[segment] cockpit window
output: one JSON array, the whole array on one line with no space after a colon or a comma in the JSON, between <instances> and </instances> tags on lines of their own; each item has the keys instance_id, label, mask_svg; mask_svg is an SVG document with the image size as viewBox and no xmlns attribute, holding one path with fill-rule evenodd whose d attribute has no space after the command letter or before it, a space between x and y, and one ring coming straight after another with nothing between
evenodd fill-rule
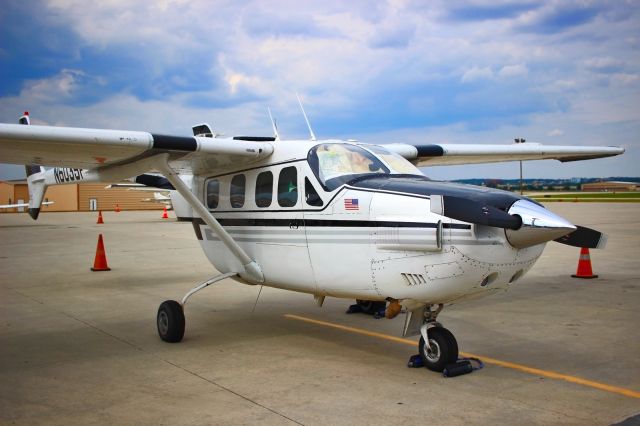
<instances>
[{"instance_id":1,"label":"cockpit window","mask_svg":"<svg viewBox=\"0 0 640 426\"><path fill-rule=\"evenodd\" d=\"M330 191L334 190L339 186L356 177L368 174L389 174L390 170L374 155L358 146L349 144L331 143L325 143L313 147L309 152L308 157L308 161L312 169L323 186Z\"/></svg>"},{"instance_id":2,"label":"cockpit window","mask_svg":"<svg viewBox=\"0 0 640 426\"><path fill-rule=\"evenodd\" d=\"M424 175L421 171L411 163L403 157L380 146L370 145L366 147L384 161L387 165L391 167L392 171L402 174Z\"/></svg>"}]
</instances>

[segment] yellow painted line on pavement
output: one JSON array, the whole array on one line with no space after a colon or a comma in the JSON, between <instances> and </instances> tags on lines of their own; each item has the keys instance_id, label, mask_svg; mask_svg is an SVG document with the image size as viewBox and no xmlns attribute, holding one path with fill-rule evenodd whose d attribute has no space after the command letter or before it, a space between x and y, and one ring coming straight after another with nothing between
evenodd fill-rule
<instances>
[{"instance_id":1,"label":"yellow painted line on pavement","mask_svg":"<svg viewBox=\"0 0 640 426\"><path fill-rule=\"evenodd\" d=\"M485 363L515 370L535 375L560 380L593 388L600 390L640 399L640 392L635 391L628 389L597 382L573 376L563 374L551 371L534 368L523 365L465 352L459 352L464 357L468 357L479 358ZM417 346L417 342L413 340L389 335L358 328L290 314L284 314L286 318L324 326L345 331L382 339L413 346Z\"/></svg>"}]
</instances>

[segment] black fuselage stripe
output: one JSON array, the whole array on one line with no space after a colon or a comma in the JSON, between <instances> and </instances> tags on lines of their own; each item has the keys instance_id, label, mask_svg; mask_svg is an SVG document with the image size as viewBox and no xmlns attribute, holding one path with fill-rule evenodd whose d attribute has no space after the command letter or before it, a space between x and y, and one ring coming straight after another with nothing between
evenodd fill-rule
<instances>
[{"instance_id":1,"label":"black fuselage stripe","mask_svg":"<svg viewBox=\"0 0 640 426\"><path fill-rule=\"evenodd\" d=\"M262 227L272 226L273 227L289 227L294 226L317 227L377 227L400 228L437 228L437 223L417 222L374 221L370 220L336 220L302 219L277 219L255 218L232 218L230 219L217 219L222 226L239 226ZM443 228L448 229L471 229L471 225L465 224L457 224L443 223ZM200 225L206 223L200 218L193 218L194 225Z\"/></svg>"},{"instance_id":2,"label":"black fuselage stripe","mask_svg":"<svg viewBox=\"0 0 640 426\"><path fill-rule=\"evenodd\" d=\"M270 142L275 141L275 137L254 136L234 136L233 139L234 140L252 141L257 142Z\"/></svg>"},{"instance_id":3,"label":"black fuselage stripe","mask_svg":"<svg viewBox=\"0 0 640 426\"><path fill-rule=\"evenodd\" d=\"M197 150L197 140L193 137L184 137L164 135L152 134L153 140L153 148L166 150L179 151L193 152Z\"/></svg>"}]
</instances>

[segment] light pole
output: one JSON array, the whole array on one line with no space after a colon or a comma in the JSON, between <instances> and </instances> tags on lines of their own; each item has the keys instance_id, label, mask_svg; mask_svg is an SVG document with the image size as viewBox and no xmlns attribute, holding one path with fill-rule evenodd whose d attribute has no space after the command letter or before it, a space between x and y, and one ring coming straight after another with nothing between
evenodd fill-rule
<instances>
[{"instance_id":1,"label":"light pole","mask_svg":"<svg viewBox=\"0 0 640 426\"><path fill-rule=\"evenodd\" d=\"M520 171L520 186L519 184L520 190L520 195L523 195L523 177L522 160L519 161ZM516 144L520 143L524 143L527 141L523 138L515 138L514 140Z\"/></svg>"}]
</instances>

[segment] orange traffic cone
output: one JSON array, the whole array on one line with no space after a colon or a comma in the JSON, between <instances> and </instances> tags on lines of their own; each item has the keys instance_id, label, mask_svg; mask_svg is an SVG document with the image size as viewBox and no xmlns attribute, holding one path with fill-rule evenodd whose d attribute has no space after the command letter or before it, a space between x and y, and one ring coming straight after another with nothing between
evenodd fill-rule
<instances>
[{"instance_id":1,"label":"orange traffic cone","mask_svg":"<svg viewBox=\"0 0 640 426\"><path fill-rule=\"evenodd\" d=\"M117 205L116 203L115 212L118 213L121 211L121 210L118 203Z\"/></svg>"},{"instance_id":2,"label":"orange traffic cone","mask_svg":"<svg viewBox=\"0 0 640 426\"><path fill-rule=\"evenodd\" d=\"M99 234L95 258L94 265L91 269L93 271L108 271L112 270L108 267L102 234Z\"/></svg>"},{"instance_id":3,"label":"orange traffic cone","mask_svg":"<svg viewBox=\"0 0 640 426\"><path fill-rule=\"evenodd\" d=\"M581 248L579 260L576 274L572 274L571 276L577 278L583 278L587 279L596 278L599 276L593 274L590 257L589 248Z\"/></svg>"},{"instance_id":4,"label":"orange traffic cone","mask_svg":"<svg viewBox=\"0 0 640 426\"><path fill-rule=\"evenodd\" d=\"M96 223L99 224L104 224L104 223L101 211L99 211L99 213L98 218Z\"/></svg>"},{"instance_id":5,"label":"orange traffic cone","mask_svg":"<svg viewBox=\"0 0 640 426\"><path fill-rule=\"evenodd\" d=\"M165 205L162 216L161 218L163 219L167 219L169 218L168 215L166 206Z\"/></svg>"}]
</instances>

